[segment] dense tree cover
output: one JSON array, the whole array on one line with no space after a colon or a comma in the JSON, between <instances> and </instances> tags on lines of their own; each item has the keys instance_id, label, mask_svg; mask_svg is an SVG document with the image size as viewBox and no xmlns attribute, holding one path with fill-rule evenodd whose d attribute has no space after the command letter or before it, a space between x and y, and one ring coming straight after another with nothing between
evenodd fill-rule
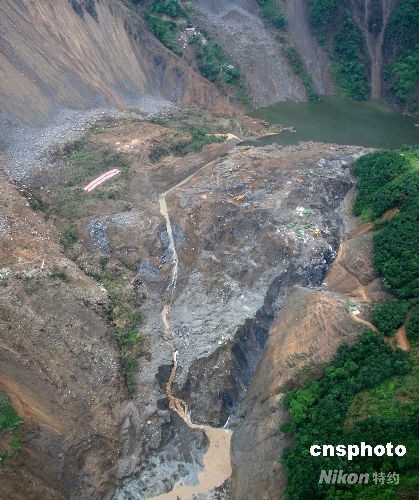
<instances>
[{"instance_id":1,"label":"dense tree cover","mask_svg":"<svg viewBox=\"0 0 419 500\"><path fill-rule=\"evenodd\" d=\"M155 12L161 14L165 14L173 18L177 18L186 15L186 11L181 5L178 0L156 0L151 3L150 10L151 12Z\"/></svg>"},{"instance_id":2,"label":"dense tree cover","mask_svg":"<svg viewBox=\"0 0 419 500\"><path fill-rule=\"evenodd\" d=\"M283 14L276 0L257 0L260 7L264 16L272 26L278 29L284 29L287 23L286 17Z\"/></svg>"},{"instance_id":3,"label":"dense tree cover","mask_svg":"<svg viewBox=\"0 0 419 500\"><path fill-rule=\"evenodd\" d=\"M327 36L330 24L335 20L341 1L339 0L309 0L309 4L310 12L309 11L311 25L318 38L321 43L325 43L327 39Z\"/></svg>"},{"instance_id":4,"label":"dense tree cover","mask_svg":"<svg viewBox=\"0 0 419 500\"><path fill-rule=\"evenodd\" d=\"M357 214L372 219L381 215L389 208L399 208L391 220L381 221L374 242L374 262L389 288L400 300L390 300L377 305L373 311L372 320L381 331L364 333L359 344L340 347L333 363L325 369L321 380L310 380L304 387L290 391L285 400L292 419L282 427L282 432L292 432L295 446L283 457L288 477L287 499L311 499L360 498L365 499L405 497L414 498L419 489L419 481L416 472L419 449L417 381L418 377L419 306L417 302L419 269L417 256L419 203L418 180L419 152L417 148L406 148L401 151L382 151L361 157L354 164L351 171L358 176L358 192L355 208ZM308 450L312 444L357 444L362 441L373 446L390 442L405 445L409 453L402 457L356 457L352 462L343 457L311 457ZM400 474L401 482L399 486L393 484L375 485L332 485L318 484L321 469L334 469L358 473L388 472L393 471ZM407 315L406 332L411 345L410 353L391 348L384 340L382 333L391 334L405 321ZM390 194L390 201L380 204L380 197Z\"/></svg>"},{"instance_id":5,"label":"dense tree cover","mask_svg":"<svg viewBox=\"0 0 419 500\"><path fill-rule=\"evenodd\" d=\"M357 189L358 191L354 207L354 211L355 215L361 215L367 219L374 219L384 214L385 211L396 206L398 200L396 195L390 196L391 187L400 175L406 173L410 167L409 160L396 151L379 151L363 156L354 163L351 168L352 172L357 176Z\"/></svg>"},{"instance_id":6,"label":"dense tree cover","mask_svg":"<svg viewBox=\"0 0 419 500\"><path fill-rule=\"evenodd\" d=\"M375 249L374 254L374 263L379 273L383 276L385 285L399 298L406 299L418 297L419 293L419 257L418 253L419 243L419 229L418 225L419 207L419 202L418 200L386 224L384 228L377 233L374 238Z\"/></svg>"},{"instance_id":7,"label":"dense tree cover","mask_svg":"<svg viewBox=\"0 0 419 500\"><path fill-rule=\"evenodd\" d=\"M350 13L347 12L334 40L334 44L336 60L333 66L338 87L343 94L358 100L366 99L369 94L369 87L362 58L363 44L362 37Z\"/></svg>"},{"instance_id":8,"label":"dense tree cover","mask_svg":"<svg viewBox=\"0 0 419 500\"><path fill-rule=\"evenodd\" d=\"M355 214L371 220L381 216L388 210L392 208L397 208L401 211L390 220L380 224L381 228L374 236L374 263L377 269L382 276L387 287L400 299L411 299L418 296L419 280L419 258L417 250L419 246L419 225L418 221L419 211L419 148L406 148L401 151L382 151L363 156L353 164L352 171L358 178L357 182L358 192L354 208Z\"/></svg>"},{"instance_id":9,"label":"dense tree cover","mask_svg":"<svg viewBox=\"0 0 419 500\"><path fill-rule=\"evenodd\" d=\"M291 423L281 429L294 435L294 448L284 455L284 461L288 475L287 499L336 498L338 490L349 490L351 486L318 484L321 469L336 469L348 472L362 472L386 470L409 471L413 466L409 458L389 457L358 457L349 462L345 457L310 457L309 447L314 444L332 444L355 444L363 441L373 446L390 441L400 443L412 442L416 440L414 418L408 414L404 422L387 417L381 418L377 417L367 418L350 426L346 424L347 415L355 395L363 390L375 387L396 375L404 375L411 370L407 354L399 350L393 351L376 332L368 331L362 337L360 342L353 346L341 346L333 363L325 369L323 377L318 381L311 381L305 387L294 390L287 395L285 401L291 415ZM348 491L346 498L355 498Z\"/></svg>"},{"instance_id":10,"label":"dense tree cover","mask_svg":"<svg viewBox=\"0 0 419 500\"><path fill-rule=\"evenodd\" d=\"M417 48L419 33L419 0L401 0L399 4L394 10L389 20L386 35L391 43L393 43L404 46L405 50L412 50Z\"/></svg>"},{"instance_id":11,"label":"dense tree cover","mask_svg":"<svg viewBox=\"0 0 419 500\"><path fill-rule=\"evenodd\" d=\"M414 93L418 85L419 77L419 54L417 50L415 51L410 51L400 56L395 63L385 68L384 72L384 76L391 90L400 104L404 104L407 103ZM418 107L417 103L412 102L410 107L413 111L417 111Z\"/></svg>"},{"instance_id":12,"label":"dense tree cover","mask_svg":"<svg viewBox=\"0 0 419 500\"><path fill-rule=\"evenodd\" d=\"M408 302L395 299L391 299L376 304L373 309L371 320L376 327L387 336L393 335L396 331L404 322L409 305Z\"/></svg>"},{"instance_id":13,"label":"dense tree cover","mask_svg":"<svg viewBox=\"0 0 419 500\"><path fill-rule=\"evenodd\" d=\"M336 0L309 0L309 15L312 28L320 43L325 44L330 41L333 63L332 67L339 90L345 95L358 100L366 99L369 94L369 86L363 60L364 43L361 34L351 14L347 0L342 1Z\"/></svg>"},{"instance_id":14,"label":"dense tree cover","mask_svg":"<svg viewBox=\"0 0 419 500\"><path fill-rule=\"evenodd\" d=\"M392 53L394 62L386 67L384 71L384 76L390 89L394 94L397 100L401 104L408 105L413 111L417 110L418 104L414 102L414 97L417 92L419 76L419 0L402 0L394 10L390 18L386 32L386 42L387 52Z\"/></svg>"}]
</instances>

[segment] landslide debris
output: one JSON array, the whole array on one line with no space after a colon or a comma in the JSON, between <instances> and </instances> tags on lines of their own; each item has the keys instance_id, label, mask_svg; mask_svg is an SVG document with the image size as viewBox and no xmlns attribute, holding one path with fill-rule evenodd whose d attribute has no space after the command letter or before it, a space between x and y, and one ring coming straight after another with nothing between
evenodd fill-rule
<instances>
[{"instance_id":1,"label":"landslide debris","mask_svg":"<svg viewBox=\"0 0 419 500\"><path fill-rule=\"evenodd\" d=\"M112 328L107 318L108 298L105 292L61 252L56 229L41 216L33 211L18 189L2 176L0 180L2 194L0 226L1 283L0 290L0 387L24 422L19 429L20 451L6 461L1 470L0 497L18 494L26 497L34 494L46 498L59 498L77 494L86 498L96 492L103 495L108 491L113 467L119 455L120 443L116 429L116 414L124 392L116 346L112 338Z\"/></svg>"}]
</instances>

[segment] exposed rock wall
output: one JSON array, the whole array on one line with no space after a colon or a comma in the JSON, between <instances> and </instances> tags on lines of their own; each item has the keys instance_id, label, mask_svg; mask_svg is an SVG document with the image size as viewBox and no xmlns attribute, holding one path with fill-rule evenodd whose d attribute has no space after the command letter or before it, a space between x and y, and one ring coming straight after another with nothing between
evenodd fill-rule
<instances>
[{"instance_id":1,"label":"exposed rock wall","mask_svg":"<svg viewBox=\"0 0 419 500\"><path fill-rule=\"evenodd\" d=\"M232 450L233 476L233 497L242 500L250 500L256 498L263 500L282 499L286 482L285 471L278 461L286 447L291 444L289 437L279 431L280 424L288 419L286 408L283 401L285 389L297 383L301 384L307 376L320 374L322 366L332 359L340 343L354 341L362 329L352 318L345 305L345 301L330 292L322 292L296 287L290 293L284 306L271 330L266 349L244 400L240 407L238 414L239 424L233 433Z\"/></svg>"}]
</instances>

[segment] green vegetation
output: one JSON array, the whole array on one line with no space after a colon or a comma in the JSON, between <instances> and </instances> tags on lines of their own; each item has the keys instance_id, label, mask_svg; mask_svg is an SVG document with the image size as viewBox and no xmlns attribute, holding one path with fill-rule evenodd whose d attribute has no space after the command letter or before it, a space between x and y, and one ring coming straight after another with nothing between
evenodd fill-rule
<instances>
[{"instance_id":1,"label":"green vegetation","mask_svg":"<svg viewBox=\"0 0 419 500\"><path fill-rule=\"evenodd\" d=\"M406 331L408 339L411 343L417 343L419 340L419 306L417 305L412 308L410 313L410 317L407 323L406 327Z\"/></svg>"},{"instance_id":2,"label":"green vegetation","mask_svg":"<svg viewBox=\"0 0 419 500\"><path fill-rule=\"evenodd\" d=\"M338 13L339 7L343 2L339 0L309 0L310 16L310 22L312 27L320 42L320 43L325 44L327 40L328 31L330 26L336 19Z\"/></svg>"},{"instance_id":3,"label":"green vegetation","mask_svg":"<svg viewBox=\"0 0 419 500\"><path fill-rule=\"evenodd\" d=\"M10 403L10 402L6 396L0 393L0 435L2 434L11 432L15 429L20 425L22 421Z\"/></svg>"},{"instance_id":4,"label":"green vegetation","mask_svg":"<svg viewBox=\"0 0 419 500\"><path fill-rule=\"evenodd\" d=\"M166 15L173 18L185 17L187 13L185 9L181 5L178 0L156 0L151 3L150 12L152 12Z\"/></svg>"},{"instance_id":5,"label":"green vegetation","mask_svg":"<svg viewBox=\"0 0 419 500\"><path fill-rule=\"evenodd\" d=\"M419 406L417 391L419 374L418 368L419 310L417 303L419 270L417 257L418 239L418 148L407 148L400 151L382 151L363 156L354 163L352 170L358 177L358 193L355 205L355 212L371 220L382 215L390 208L398 208L391 219L379 222L374 241L374 261L387 286L399 298L376 304L371 318L381 332L366 331L357 345L341 346L332 364L326 368L320 380L310 380L304 387L295 389L288 394L285 401L292 420L283 425L281 431L293 433L294 447L283 456L288 476L287 499L335 499L416 498L419 488L416 467L419 456L419 437L416 420ZM310 457L309 448L312 444L356 444L363 441L372 446L389 442L404 444L408 450L406 456L356 457L351 462L342 457ZM318 484L321 469L358 473L397 472L400 476L400 484L366 485L332 485ZM381 334L390 335L405 322L411 349L409 353L390 347ZM390 195L388 199L381 204L380 198Z\"/></svg>"},{"instance_id":6,"label":"green vegetation","mask_svg":"<svg viewBox=\"0 0 419 500\"><path fill-rule=\"evenodd\" d=\"M285 44L284 52L294 73L299 77L306 90L308 101L314 102L319 100L319 96L315 89L312 79L305 67L297 50L293 46ZM263 15L274 28L281 30L285 28L287 23L286 17L284 16L278 3L276 0L258 0L258 3L261 8ZM280 37L284 42L285 42L284 38Z\"/></svg>"},{"instance_id":7,"label":"green vegetation","mask_svg":"<svg viewBox=\"0 0 419 500\"><path fill-rule=\"evenodd\" d=\"M418 85L419 77L419 54L416 50L415 52L408 52L402 55L398 58L397 62L386 67L384 72L384 76L391 90L394 94L399 104L404 104L408 103L414 94ZM414 111L419 111L418 104L412 103L409 107Z\"/></svg>"},{"instance_id":8,"label":"green vegetation","mask_svg":"<svg viewBox=\"0 0 419 500\"><path fill-rule=\"evenodd\" d=\"M356 457L352 462L340 457L311 457L307 451L312 444L350 444L364 441L373 446L391 441L407 445L408 449L419 444L418 439L415 435L415 421L412 410L395 418L391 415L380 414L356 421L349 427L346 422L347 416L356 395L365 389L376 388L381 384L395 376L404 376L412 370L407 354L399 350L393 351L376 332L369 331L363 334L360 343L353 346L341 346L333 363L325 369L323 376L319 381L311 381L305 387L294 390L287 395L285 400L291 416L291 424L282 430L293 433L295 445L284 457L288 478L287 498L320 498L333 499L337 497L339 489L348 491L344 498L356 498L356 494L349 494L347 485L329 485L319 484L319 476L322 469L341 469L345 472L370 472L384 470L396 470L402 473L408 473L414 466L410 458L388 457Z\"/></svg>"},{"instance_id":9,"label":"green vegetation","mask_svg":"<svg viewBox=\"0 0 419 500\"><path fill-rule=\"evenodd\" d=\"M228 86L236 88L236 98L245 105L251 104L244 88L244 83L239 71L223 53L219 45L213 42L207 33L203 35L196 35L190 39L190 44L193 48L198 69L202 75L220 87ZM159 40L168 48L178 55L183 57L183 52L179 43L179 32L190 25L190 7L185 7L177 0L151 0L144 11L144 16L150 28Z\"/></svg>"},{"instance_id":10,"label":"green vegetation","mask_svg":"<svg viewBox=\"0 0 419 500\"><path fill-rule=\"evenodd\" d=\"M64 270L60 268L56 265L54 264L51 269L51 276L55 278L57 278L65 282L71 281L70 280L67 274Z\"/></svg>"},{"instance_id":11,"label":"green vegetation","mask_svg":"<svg viewBox=\"0 0 419 500\"><path fill-rule=\"evenodd\" d=\"M145 18L150 28L158 39L168 48L177 55L182 56L182 51L177 40L177 25L174 21L162 19L158 17L152 15L147 12L145 14Z\"/></svg>"},{"instance_id":12,"label":"green vegetation","mask_svg":"<svg viewBox=\"0 0 419 500\"><path fill-rule=\"evenodd\" d=\"M215 83L238 84L240 81L240 74L236 68L232 65L229 62L222 52L220 46L207 39L204 43L200 41L199 37L195 37L192 42L197 49L196 52L196 57L198 61L198 67L202 75L209 80Z\"/></svg>"},{"instance_id":13,"label":"green vegetation","mask_svg":"<svg viewBox=\"0 0 419 500\"><path fill-rule=\"evenodd\" d=\"M392 336L404 322L409 305L409 302L393 299L377 303L374 307L371 320L375 326L387 336Z\"/></svg>"},{"instance_id":14,"label":"green vegetation","mask_svg":"<svg viewBox=\"0 0 419 500\"><path fill-rule=\"evenodd\" d=\"M362 100L367 98L369 94L369 87L363 60L364 45L361 34L352 17L347 1L331 0L309 0L311 26L320 43L328 46L331 52L333 62L332 67L338 88L342 94L357 100Z\"/></svg>"},{"instance_id":15,"label":"green vegetation","mask_svg":"<svg viewBox=\"0 0 419 500\"><path fill-rule=\"evenodd\" d=\"M60 230L60 242L64 250L64 251L68 251L72 249L76 243L78 239L77 235L74 230L71 226L63 225L61 225Z\"/></svg>"},{"instance_id":16,"label":"green vegetation","mask_svg":"<svg viewBox=\"0 0 419 500\"><path fill-rule=\"evenodd\" d=\"M299 77L305 88L309 102L314 102L319 100L319 96L314 86L313 82L302 61L296 49L292 46L288 46L285 50L285 53L292 68L295 74Z\"/></svg>"},{"instance_id":17,"label":"green vegetation","mask_svg":"<svg viewBox=\"0 0 419 500\"><path fill-rule=\"evenodd\" d=\"M388 210L400 203L400 198L403 196L399 188L406 185L400 186L400 182L401 176L409 170L409 162L407 158L396 151L381 151L363 156L354 163L351 170L357 177L357 187L358 191L354 207L354 213L358 216L360 215L367 220L373 220L383 215L387 209ZM397 189L390 188L397 185Z\"/></svg>"},{"instance_id":18,"label":"green vegetation","mask_svg":"<svg viewBox=\"0 0 419 500\"><path fill-rule=\"evenodd\" d=\"M246 105L250 103L244 89L244 83L239 71L223 53L219 45L213 42L206 33L205 38L199 36L195 36L190 40L190 44L194 47L198 68L201 74L206 78L219 86L234 86L237 90L236 98Z\"/></svg>"},{"instance_id":19,"label":"green vegetation","mask_svg":"<svg viewBox=\"0 0 419 500\"><path fill-rule=\"evenodd\" d=\"M17 437L16 437L12 439L9 444L11 452L14 455L18 453L21 449L21 440Z\"/></svg>"},{"instance_id":20,"label":"green vegetation","mask_svg":"<svg viewBox=\"0 0 419 500\"><path fill-rule=\"evenodd\" d=\"M18 437L14 436L10 440L6 440L5 435L12 433L21 425L22 421L6 396L0 392L0 468L6 459L7 459L17 454L21 448L21 442Z\"/></svg>"},{"instance_id":21,"label":"green vegetation","mask_svg":"<svg viewBox=\"0 0 419 500\"><path fill-rule=\"evenodd\" d=\"M79 239L78 226L80 218L89 217L105 206L105 213L108 200L123 201L119 193L124 193L131 174L127 163L121 154L103 147L99 141L90 141L89 136L90 132L81 139L65 146L61 156L57 157L57 167L45 175L51 175L50 180L46 177L44 181L49 186L49 190L37 190L33 197L40 200L39 206L56 222L60 231L60 241L64 251L76 262L81 250L74 247ZM102 284L108 292L109 300L109 320L112 326L120 357L122 369L128 393L131 395L135 389L135 373L139 356L146 354L145 340L139 330L140 316L139 312L140 300L131 297L132 291L129 286L128 276L132 275L132 271L123 265L109 267L107 258L97 254L91 256L85 270ZM105 171L116 167L121 170L121 174L113 179L112 187L104 185L96 191L88 195L83 191L83 186L91 180ZM31 280L25 283L25 291L29 294L37 293L42 290L42 280ZM51 266L51 277L67 282L70 279L65 270L57 266ZM98 208L100 201L105 203ZM86 220L81 224L85 228ZM112 211L116 203L112 203Z\"/></svg>"},{"instance_id":22,"label":"green vegetation","mask_svg":"<svg viewBox=\"0 0 419 500\"><path fill-rule=\"evenodd\" d=\"M138 365L138 358L146 354L147 351L145 339L139 329L140 318L139 307L131 304L126 295L125 288L127 284L123 277L121 270L115 267L107 269L105 259L102 263L103 271L101 275L95 277L105 288L108 294L110 302L109 319L114 328L114 337L117 343L121 360L123 374L125 379L128 395L132 395L134 393L136 386L135 376Z\"/></svg>"},{"instance_id":23,"label":"green vegetation","mask_svg":"<svg viewBox=\"0 0 419 500\"><path fill-rule=\"evenodd\" d=\"M401 0L400 4L395 8L391 16L387 27L385 44L388 52L391 56L392 63L385 68L384 75L388 87L394 94L397 101L400 105L406 106L413 111L418 111L418 104L414 101L417 94L419 75L419 5L417 0Z\"/></svg>"},{"instance_id":24,"label":"green vegetation","mask_svg":"<svg viewBox=\"0 0 419 500\"><path fill-rule=\"evenodd\" d=\"M372 153L361 158L354 163L352 170L358 177L358 193L355 203L354 213L367 219L372 220L383 215L388 209L397 208L401 211L390 220L379 223L380 230L374 235L374 263L379 273L383 276L386 286L400 299L413 299L418 297L419 279L419 257L417 251L419 244L419 229L418 225L419 203L419 148L407 148L401 151L383 151Z\"/></svg>"},{"instance_id":25,"label":"green vegetation","mask_svg":"<svg viewBox=\"0 0 419 500\"><path fill-rule=\"evenodd\" d=\"M83 191L83 186L96 177L106 171L116 167L121 170L121 174L113 179L113 186L122 180L126 180L130 174L127 163L119 153L91 145L88 140L84 139L71 144L65 148L62 164L57 169L62 176L58 176L56 171L52 175L57 179L48 193L38 192L43 196L32 197L32 204L35 204L38 210L42 209L48 215L57 215L71 221L82 215L85 205L89 203L89 199L97 197L107 187L102 187L93 193L88 199ZM60 234L63 247L69 249L74 246L76 237L71 228L71 224L65 224Z\"/></svg>"},{"instance_id":26,"label":"green vegetation","mask_svg":"<svg viewBox=\"0 0 419 500\"><path fill-rule=\"evenodd\" d=\"M199 152L207 144L224 142L225 138L222 134L230 130L220 126L215 123L208 121L204 114L196 110L195 111L189 110L171 117L153 120L158 124L167 128L168 132L164 136L164 143L156 142L149 152L149 157L152 162L157 162L163 157L169 154L173 154L177 156L184 156L191 152Z\"/></svg>"},{"instance_id":27,"label":"green vegetation","mask_svg":"<svg viewBox=\"0 0 419 500\"><path fill-rule=\"evenodd\" d=\"M221 136L217 136L206 133L206 131L201 128L195 127L191 127L190 134L190 138L184 139L179 140L173 144L172 150L176 156L184 156L190 152L197 152L201 150L204 145L212 143L220 142L224 142L225 138Z\"/></svg>"},{"instance_id":28,"label":"green vegetation","mask_svg":"<svg viewBox=\"0 0 419 500\"><path fill-rule=\"evenodd\" d=\"M362 59L363 41L360 33L351 15L347 12L334 41L335 45L334 47L336 56L336 60L332 66L335 74L337 84L342 94L357 100L362 100L367 98L369 94L369 88L364 66Z\"/></svg>"},{"instance_id":29,"label":"green vegetation","mask_svg":"<svg viewBox=\"0 0 419 500\"><path fill-rule=\"evenodd\" d=\"M257 0L258 4L260 7L264 16L272 26L278 29L284 29L287 23L286 17L283 14L276 0Z\"/></svg>"}]
</instances>

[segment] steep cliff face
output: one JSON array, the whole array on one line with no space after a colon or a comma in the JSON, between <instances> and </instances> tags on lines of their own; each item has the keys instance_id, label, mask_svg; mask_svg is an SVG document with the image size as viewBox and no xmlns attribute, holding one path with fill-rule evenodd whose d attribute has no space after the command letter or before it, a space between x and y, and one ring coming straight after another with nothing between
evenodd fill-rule
<instances>
[{"instance_id":1,"label":"steep cliff face","mask_svg":"<svg viewBox=\"0 0 419 500\"><path fill-rule=\"evenodd\" d=\"M418 4L417 0L348 0L342 1L304 0L308 13L311 29L328 53L338 90L356 99L383 99L389 103L405 110L414 112L417 108L419 85L418 71L419 23ZM295 44L301 52L301 43L296 40ZM313 69L307 64L308 69L313 75Z\"/></svg>"},{"instance_id":2,"label":"steep cliff face","mask_svg":"<svg viewBox=\"0 0 419 500\"><path fill-rule=\"evenodd\" d=\"M162 46L145 25L141 16L129 9L119 0L80 2L64 0L4 0L0 6L0 127L0 135L4 140L9 135L11 126L18 124L43 125L61 109L68 108L83 110L106 106L121 109L131 106L139 106L139 99L146 95L166 98L179 103L193 104L215 108L223 106L219 93L213 85L188 67L186 63Z\"/></svg>"}]
</instances>

